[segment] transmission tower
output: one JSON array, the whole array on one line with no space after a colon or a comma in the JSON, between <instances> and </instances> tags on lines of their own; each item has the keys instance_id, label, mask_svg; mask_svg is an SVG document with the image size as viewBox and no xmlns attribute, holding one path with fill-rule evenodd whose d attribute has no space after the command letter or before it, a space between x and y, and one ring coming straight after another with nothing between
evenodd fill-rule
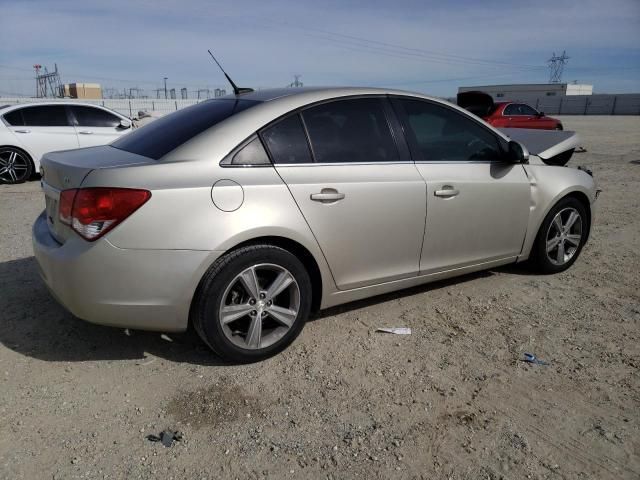
<instances>
[{"instance_id":1,"label":"transmission tower","mask_svg":"<svg viewBox=\"0 0 640 480\"><path fill-rule=\"evenodd\" d=\"M561 83L562 76L564 67L567 64L570 57L566 55L566 51L562 51L562 55L558 56L554 52L552 57L548 60L548 64L550 69L550 76L549 83Z\"/></svg>"},{"instance_id":2,"label":"transmission tower","mask_svg":"<svg viewBox=\"0 0 640 480\"><path fill-rule=\"evenodd\" d=\"M37 64L32 67L34 67L36 74L36 87L37 85L36 97L40 98L49 97L59 97L63 96L63 91L57 66L55 63L55 69L52 73L48 72L47 68ZM44 69L44 73L41 73L41 69Z\"/></svg>"},{"instance_id":3,"label":"transmission tower","mask_svg":"<svg viewBox=\"0 0 640 480\"><path fill-rule=\"evenodd\" d=\"M290 87L294 88L303 87L303 82L300 81L300 79L302 75L297 74L295 75L294 76L294 81L288 85Z\"/></svg>"}]
</instances>

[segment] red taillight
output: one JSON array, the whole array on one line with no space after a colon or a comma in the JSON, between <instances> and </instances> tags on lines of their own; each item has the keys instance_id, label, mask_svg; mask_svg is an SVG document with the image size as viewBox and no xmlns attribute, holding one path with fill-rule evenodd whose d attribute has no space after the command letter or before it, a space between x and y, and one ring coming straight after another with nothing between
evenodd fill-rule
<instances>
[{"instance_id":1,"label":"red taillight","mask_svg":"<svg viewBox=\"0 0 640 480\"><path fill-rule=\"evenodd\" d=\"M121 188L87 188L61 191L59 207L59 218L61 222L71 226L77 233L87 240L92 241L97 239L113 228L129 216L146 202L151 196L151 192L145 190Z\"/></svg>"}]
</instances>

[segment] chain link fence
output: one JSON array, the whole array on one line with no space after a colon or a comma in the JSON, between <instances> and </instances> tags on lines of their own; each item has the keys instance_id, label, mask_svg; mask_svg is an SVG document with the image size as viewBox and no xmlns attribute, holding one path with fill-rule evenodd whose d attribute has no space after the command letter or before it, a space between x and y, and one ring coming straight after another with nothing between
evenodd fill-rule
<instances>
[{"instance_id":1,"label":"chain link fence","mask_svg":"<svg viewBox=\"0 0 640 480\"><path fill-rule=\"evenodd\" d=\"M517 98L496 99L500 101L512 101L526 103L547 114L564 115L640 115L640 94L596 94L592 95L558 96L548 96L542 97L521 95ZM140 110L151 113L167 114L205 100L187 99L109 99L93 100L14 97L0 97L0 105L24 103L62 101L74 101L102 105L130 118L138 118ZM449 100L455 103L455 98Z\"/></svg>"}]
</instances>

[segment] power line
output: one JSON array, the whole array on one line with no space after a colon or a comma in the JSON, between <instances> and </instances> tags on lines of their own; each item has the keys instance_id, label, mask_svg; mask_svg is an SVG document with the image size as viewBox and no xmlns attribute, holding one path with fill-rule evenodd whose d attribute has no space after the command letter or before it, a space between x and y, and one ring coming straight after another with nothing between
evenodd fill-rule
<instances>
[{"instance_id":1,"label":"power line","mask_svg":"<svg viewBox=\"0 0 640 480\"><path fill-rule=\"evenodd\" d=\"M440 63L459 64L471 64L488 66L517 67L522 68L539 69L546 68L541 65L529 65L469 57L451 54L437 52L420 48L407 47L402 45L390 43L352 35L348 35L306 26L299 26L284 22L268 19L265 20L269 22L298 30L303 30L302 34L316 38L322 38L326 40L339 42L341 41L331 37L338 37L342 39L342 42L351 44L353 46L367 47L372 48L369 44L376 45L380 48L384 48L389 53L400 53L406 55L415 56ZM310 30L329 36L329 37L323 37L309 33Z\"/></svg>"}]
</instances>

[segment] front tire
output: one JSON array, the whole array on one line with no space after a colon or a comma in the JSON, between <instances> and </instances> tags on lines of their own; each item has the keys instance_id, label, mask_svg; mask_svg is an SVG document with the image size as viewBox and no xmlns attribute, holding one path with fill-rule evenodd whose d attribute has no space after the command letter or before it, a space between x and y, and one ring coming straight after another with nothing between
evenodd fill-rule
<instances>
[{"instance_id":1,"label":"front tire","mask_svg":"<svg viewBox=\"0 0 640 480\"><path fill-rule=\"evenodd\" d=\"M269 357L283 350L294 341L301 331L310 311L312 290L310 278L304 266L297 257L282 248L271 245L253 245L238 249L224 256L213 264L202 280L192 314L193 325L202 339L213 351L226 360L239 363L255 362Z\"/></svg>"},{"instance_id":2,"label":"front tire","mask_svg":"<svg viewBox=\"0 0 640 480\"><path fill-rule=\"evenodd\" d=\"M590 219L583 204L574 197L565 197L558 202L549 212L545 218L539 230L532 250L531 263L535 269L542 273L549 274L562 272L567 269L576 261L583 247L587 237Z\"/></svg>"},{"instance_id":3,"label":"front tire","mask_svg":"<svg viewBox=\"0 0 640 480\"><path fill-rule=\"evenodd\" d=\"M14 147L0 147L0 183L15 184L23 183L31 177L33 173L33 164L29 156L23 151Z\"/></svg>"}]
</instances>

